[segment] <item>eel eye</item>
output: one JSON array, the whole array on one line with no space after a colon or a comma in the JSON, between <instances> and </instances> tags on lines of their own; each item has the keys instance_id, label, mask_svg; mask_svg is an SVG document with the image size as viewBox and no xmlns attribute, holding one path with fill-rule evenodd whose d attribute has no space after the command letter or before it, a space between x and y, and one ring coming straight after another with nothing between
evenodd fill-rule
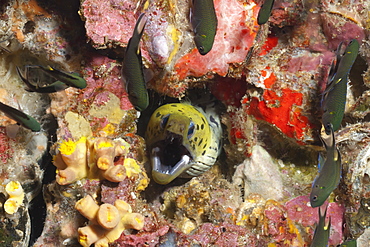
<instances>
[{"instance_id":1,"label":"eel eye","mask_svg":"<svg viewBox=\"0 0 370 247\"><path fill-rule=\"evenodd\" d=\"M161 120L160 122L160 126L163 130L164 129L167 123L169 118L169 114L165 115Z\"/></svg>"},{"instance_id":2,"label":"eel eye","mask_svg":"<svg viewBox=\"0 0 370 247\"><path fill-rule=\"evenodd\" d=\"M314 202L317 201L318 197L317 195L316 195L312 197L312 199Z\"/></svg>"},{"instance_id":3,"label":"eel eye","mask_svg":"<svg viewBox=\"0 0 370 247\"><path fill-rule=\"evenodd\" d=\"M191 121L189 125L188 131L188 135L187 136L189 140L193 135L195 130L195 126L193 122Z\"/></svg>"}]
</instances>

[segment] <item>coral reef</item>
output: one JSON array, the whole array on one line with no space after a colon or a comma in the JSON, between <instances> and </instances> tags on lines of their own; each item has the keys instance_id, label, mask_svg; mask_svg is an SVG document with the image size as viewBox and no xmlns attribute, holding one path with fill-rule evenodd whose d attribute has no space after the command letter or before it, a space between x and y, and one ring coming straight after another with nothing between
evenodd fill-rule
<instances>
[{"instance_id":1,"label":"coral reef","mask_svg":"<svg viewBox=\"0 0 370 247\"><path fill-rule=\"evenodd\" d=\"M50 1L20 0L0 3L0 30L2 51L0 55L0 101L32 116L41 123L41 132L35 133L16 127L15 122L0 113L0 203L4 209L0 214L0 244L11 246L109 246L310 246L319 212L310 206L308 194L317 170L317 154L325 150L320 144L321 99L340 42L345 46L354 38L360 43L359 55L350 74L345 114L340 128L334 136L343 162L342 177L339 185L328 199L328 214L332 223L329 244L335 246L349 239L358 238L358 246L368 246L369 238L369 135L369 39L368 35L370 2L362 0L350 1L329 0L317 1L299 1L276 0L268 22L259 27L256 20L263 0L214 0L218 26L213 49L203 57L196 49L189 13L191 1L85 0ZM153 183L144 139L136 133L146 128L146 119L159 105L179 99L187 102L189 90L208 89L224 106L219 113L223 128L223 151L214 167L199 177L188 179L179 178L165 186ZM132 106L121 80L122 57L138 16L144 12L148 20L141 43L145 78L149 89L149 108L139 114ZM46 95L28 92L15 70L28 65L52 66L67 72L77 72L88 82L85 89L72 88ZM46 217L40 225L27 211L42 210L32 202L42 189ZM39 85L48 85L55 80L34 70L30 76ZM25 197L15 200L14 191ZM46 156L49 150L53 158Z\"/></svg>"}]
</instances>

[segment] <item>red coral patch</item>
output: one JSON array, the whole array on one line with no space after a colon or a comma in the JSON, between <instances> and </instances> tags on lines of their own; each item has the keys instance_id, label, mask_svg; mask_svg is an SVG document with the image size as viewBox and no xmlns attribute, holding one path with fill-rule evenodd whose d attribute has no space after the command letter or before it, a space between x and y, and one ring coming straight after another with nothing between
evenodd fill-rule
<instances>
[{"instance_id":1,"label":"red coral patch","mask_svg":"<svg viewBox=\"0 0 370 247\"><path fill-rule=\"evenodd\" d=\"M289 137L294 138L299 141L303 139L305 130L310 128L310 123L307 117L302 115L302 111L298 106L302 106L303 94L293 90L285 88L278 92L270 90L265 90L262 97L262 101L255 97L248 100L244 98L244 103L249 103L246 109L247 114L252 115L257 119L266 121L276 126L285 134Z\"/></svg>"}]
</instances>

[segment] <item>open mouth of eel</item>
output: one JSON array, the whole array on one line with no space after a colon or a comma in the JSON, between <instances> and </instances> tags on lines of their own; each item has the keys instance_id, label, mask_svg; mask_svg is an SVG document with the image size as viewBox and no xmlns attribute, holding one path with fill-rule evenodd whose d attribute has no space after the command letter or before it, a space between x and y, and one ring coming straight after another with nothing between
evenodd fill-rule
<instances>
[{"instance_id":1,"label":"open mouth of eel","mask_svg":"<svg viewBox=\"0 0 370 247\"><path fill-rule=\"evenodd\" d=\"M192 158L188 150L182 143L182 136L172 133L168 133L166 139L158 142L154 144L151 150L151 155L152 171L153 177L156 182L160 184L166 184L170 182L192 166Z\"/></svg>"}]
</instances>

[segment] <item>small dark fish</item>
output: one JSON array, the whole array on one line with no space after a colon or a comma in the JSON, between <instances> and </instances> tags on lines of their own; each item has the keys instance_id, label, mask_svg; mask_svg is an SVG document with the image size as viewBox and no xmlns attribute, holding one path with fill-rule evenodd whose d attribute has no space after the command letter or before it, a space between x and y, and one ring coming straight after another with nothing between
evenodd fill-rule
<instances>
[{"instance_id":1,"label":"small dark fish","mask_svg":"<svg viewBox=\"0 0 370 247\"><path fill-rule=\"evenodd\" d=\"M201 55L205 55L212 49L217 30L218 23L213 1L214 0L192 0L191 17L190 17L193 30L194 34L195 34L194 39L196 45L198 50Z\"/></svg>"},{"instance_id":2,"label":"small dark fish","mask_svg":"<svg viewBox=\"0 0 370 247\"><path fill-rule=\"evenodd\" d=\"M26 66L29 68L38 68L45 72L52 77L59 81L69 86L81 89L85 88L87 85L86 80L80 76L76 73L71 73L58 70L50 66L46 66L46 67L38 65L34 65L30 66Z\"/></svg>"},{"instance_id":3,"label":"small dark fish","mask_svg":"<svg viewBox=\"0 0 370 247\"><path fill-rule=\"evenodd\" d=\"M325 90L324 94L325 93L333 89L334 86L338 83L345 77L348 77L348 75L358 55L359 48L359 44L357 40L353 38L350 42L346 48L345 52L341 55L337 55L337 60L336 64L335 68L335 72L331 81L329 81L329 84ZM340 51L342 44L341 42L339 46L337 50L337 52L341 52Z\"/></svg>"},{"instance_id":4,"label":"small dark fish","mask_svg":"<svg viewBox=\"0 0 370 247\"><path fill-rule=\"evenodd\" d=\"M271 14L272 8L273 8L274 0L265 0L265 1L261 7L259 13L258 12L257 23L260 25L265 24L268 20Z\"/></svg>"},{"instance_id":5,"label":"small dark fish","mask_svg":"<svg viewBox=\"0 0 370 247\"><path fill-rule=\"evenodd\" d=\"M352 239L354 240L347 240L341 244L337 246L344 247L356 247L357 245L357 239Z\"/></svg>"},{"instance_id":6,"label":"small dark fish","mask_svg":"<svg viewBox=\"0 0 370 247\"><path fill-rule=\"evenodd\" d=\"M4 112L5 115L10 118L14 120L20 125L34 132L39 132L41 129L39 122L32 117L14 108L0 102L0 111Z\"/></svg>"},{"instance_id":7,"label":"small dark fish","mask_svg":"<svg viewBox=\"0 0 370 247\"><path fill-rule=\"evenodd\" d=\"M349 44L346 48L345 52L339 59L336 66L330 73L329 77L329 81L325 90L322 97L321 105L323 112L322 118L322 122L328 135L329 131L329 125L331 125L334 131L338 130L342 121L346 102L347 88L348 76L354 62L358 54L359 44L354 38Z\"/></svg>"},{"instance_id":8,"label":"small dark fish","mask_svg":"<svg viewBox=\"0 0 370 247\"><path fill-rule=\"evenodd\" d=\"M139 45L146 23L146 19L144 13L139 16L139 17L136 23L135 28L133 34L128 43L125 54L122 67L122 75L126 85L126 89L129 96L129 100L138 111L143 111L148 107L149 103L149 98L144 77L141 52Z\"/></svg>"},{"instance_id":9,"label":"small dark fish","mask_svg":"<svg viewBox=\"0 0 370 247\"><path fill-rule=\"evenodd\" d=\"M323 215L321 212L321 208L319 208L319 222L316 227L315 230L313 239L311 245L311 247L324 247L328 246L328 244L330 233L331 221L330 216L328 221L326 221L326 219L327 207L326 207Z\"/></svg>"},{"instance_id":10,"label":"small dark fish","mask_svg":"<svg viewBox=\"0 0 370 247\"><path fill-rule=\"evenodd\" d=\"M322 128L321 135L320 137L325 147L327 152L326 157L324 164L320 164L319 174L313 183L310 195L310 202L312 207L318 207L322 205L331 193L338 185L340 181L341 173L341 157L339 152L336 146L334 136L334 131L330 126L330 134L325 137L326 133L325 128Z\"/></svg>"},{"instance_id":11,"label":"small dark fish","mask_svg":"<svg viewBox=\"0 0 370 247\"><path fill-rule=\"evenodd\" d=\"M25 90L29 92L48 93L52 93L56 92L61 91L69 87L69 86L64 83L60 81L57 81L49 85L43 87L39 87L34 85L27 80L21 73L19 68L17 67L16 67L18 75L19 75L22 80L27 86L27 87Z\"/></svg>"}]
</instances>

